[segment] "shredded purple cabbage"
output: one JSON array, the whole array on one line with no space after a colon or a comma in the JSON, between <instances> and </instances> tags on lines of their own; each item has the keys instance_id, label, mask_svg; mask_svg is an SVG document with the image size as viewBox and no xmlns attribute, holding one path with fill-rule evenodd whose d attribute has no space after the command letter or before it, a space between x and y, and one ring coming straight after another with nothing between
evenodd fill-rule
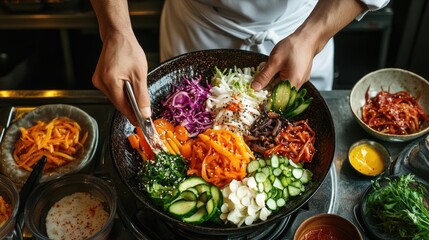
<instances>
[{"instance_id":1,"label":"shredded purple cabbage","mask_svg":"<svg viewBox=\"0 0 429 240\"><path fill-rule=\"evenodd\" d=\"M184 77L180 85L173 85L172 93L167 96L166 100L162 101L162 105L165 109L161 116L175 125L182 125L187 129L191 137L194 137L211 127L213 116L211 112L206 110L205 103L210 94L211 85L208 82L206 88L200 84L202 78L200 74L196 79L192 78L188 79Z\"/></svg>"}]
</instances>

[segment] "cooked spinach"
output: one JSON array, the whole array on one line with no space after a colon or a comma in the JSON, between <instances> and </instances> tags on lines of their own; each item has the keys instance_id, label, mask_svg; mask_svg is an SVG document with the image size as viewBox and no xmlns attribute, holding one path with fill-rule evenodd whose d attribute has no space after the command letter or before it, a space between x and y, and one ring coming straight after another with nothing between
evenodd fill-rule
<instances>
[{"instance_id":1,"label":"cooked spinach","mask_svg":"<svg viewBox=\"0 0 429 240\"><path fill-rule=\"evenodd\" d=\"M175 190L180 182L182 182L186 177L187 165L184 158L180 155L176 155L172 154L163 151L156 155L154 161L143 161L141 168L138 173L138 178L141 183L144 190L148 192L153 199L161 204L173 196Z\"/></svg>"}]
</instances>

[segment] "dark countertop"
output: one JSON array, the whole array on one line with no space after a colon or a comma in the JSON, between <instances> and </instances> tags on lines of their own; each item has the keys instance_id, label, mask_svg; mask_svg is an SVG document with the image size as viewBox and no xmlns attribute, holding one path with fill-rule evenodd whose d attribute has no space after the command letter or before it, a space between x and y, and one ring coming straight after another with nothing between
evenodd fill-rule
<instances>
[{"instance_id":1,"label":"dark countertop","mask_svg":"<svg viewBox=\"0 0 429 240\"><path fill-rule=\"evenodd\" d=\"M336 140L336 147L333 162L330 172L330 176L325 179L326 184L331 185L334 190L331 194L331 202L327 212L337 214L342 216L358 225L354 215L353 208L359 201L363 193L371 183L371 179L359 176L353 172L347 160L347 155L349 146L360 139L370 139L375 140L360 127L355 121L353 117L348 103L350 90L321 91L321 93L328 105L332 115L335 128ZM15 107L22 108L49 103L59 103L72 104L83 108L98 121L102 121L102 124L99 123L100 131L100 139L108 138L107 133L110 126L110 121L105 121L112 117L115 110L104 95L100 91L87 90L79 91L75 91L0 91L0 127L7 127L11 119L10 113L11 109ZM393 161L410 142L400 143L377 141L388 148ZM286 237L288 240L298 226L306 217L319 213L316 211L310 211L300 215L294 222L289 232ZM129 239L130 235L122 226L118 226L117 230L122 233L117 235L115 239ZM95 159L100 161L104 141L100 141ZM324 196L330 193L323 193L323 187L315 195Z\"/></svg>"}]
</instances>

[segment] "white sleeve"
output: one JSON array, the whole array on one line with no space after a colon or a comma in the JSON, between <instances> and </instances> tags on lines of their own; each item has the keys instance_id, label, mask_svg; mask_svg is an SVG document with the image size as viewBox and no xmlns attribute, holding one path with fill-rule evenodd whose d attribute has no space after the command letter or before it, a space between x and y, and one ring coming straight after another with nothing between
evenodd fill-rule
<instances>
[{"instance_id":1,"label":"white sleeve","mask_svg":"<svg viewBox=\"0 0 429 240\"><path fill-rule=\"evenodd\" d=\"M361 20L368 11L375 11L380 9L384 7L388 4L390 0L359 0L363 3L368 7L361 13L356 17L356 20Z\"/></svg>"}]
</instances>

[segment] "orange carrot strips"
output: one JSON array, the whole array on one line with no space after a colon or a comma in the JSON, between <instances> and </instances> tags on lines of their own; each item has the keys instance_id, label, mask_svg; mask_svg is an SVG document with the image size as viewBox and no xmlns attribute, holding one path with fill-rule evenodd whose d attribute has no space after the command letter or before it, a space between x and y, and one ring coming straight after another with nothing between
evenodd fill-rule
<instances>
[{"instance_id":1,"label":"orange carrot strips","mask_svg":"<svg viewBox=\"0 0 429 240\"><path fill-rule=\"evenodd\" d=\"M19 167L21 167L26 170L31 171L34 166L44 154L47 158L45 169L54 169L76 159L76 154L80 149L82 155L84 151L83 146L88 136L86 131L80 139L80 133L81 129L78 123L66 117L58 117L47 123L39 121L33 126L27 129L21 128L21 136L16 143L13 153L13 157Z\"/></svg>"},{"instance_id":2,"label":"orange carrot strips","mask_svg":"<svg viewBox=\"0 0 429 240\"><path fill-rule=\"evenodd\" d=\"M246 176L246 168L248 163L255 158L249 147L245 143L243 138L228 130L208 129L203 133L199 134L192 144L192 155L189 159L189 166L188 175L196 175L200 176L208 182L220 187L222 187L230 182L234 179L241 180Z\"/></svg>"}]
</instances>

